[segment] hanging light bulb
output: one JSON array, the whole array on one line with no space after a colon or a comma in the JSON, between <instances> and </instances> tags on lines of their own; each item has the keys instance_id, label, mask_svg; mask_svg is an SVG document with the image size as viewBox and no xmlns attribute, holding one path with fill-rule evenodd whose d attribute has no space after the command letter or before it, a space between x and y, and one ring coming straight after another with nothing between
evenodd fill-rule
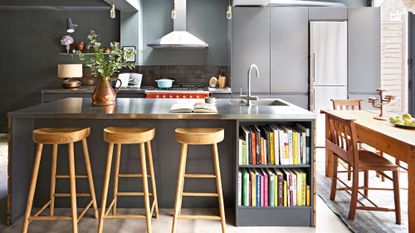
<instances>
[{"instance_id":1,"label":"hanging light bulb","mask_svg":"<svg viewBox=\"0 0 415 233\"><path fill-rule=\"evenodd\" d=\"M173 1L173 6L171 12L171 17L173 20L176 19L176 12L175 5L175 1Z\"/></svg>"},{"instance_id":2,"label":"hanging light bulb","mask_svg":"<svg viewBox=\"0 0 415 233\"><path fill-rule=\"evenodd\" d=\"M233 19L232 18L232 9L231 5L230 0L228 2L228 4L226 14L226 18L229 20Z\"/></svg>"},{"instance_id":3,"label":"hanging light bulb","mask_svg":"<svg viewBox=\"0 0 415 233\"><path fill-rule=\"evenodd\" d=\"M112 19L116 18L116 13L114 0L112 2L112 3L110 11L110 18Z\"/></svg>"}]
</instances>

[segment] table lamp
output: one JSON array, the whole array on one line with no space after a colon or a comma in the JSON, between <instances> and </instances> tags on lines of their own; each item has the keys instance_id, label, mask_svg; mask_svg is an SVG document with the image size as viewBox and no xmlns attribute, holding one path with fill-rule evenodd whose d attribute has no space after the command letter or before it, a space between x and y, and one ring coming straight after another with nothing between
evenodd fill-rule
<instances>
[{"instance_id":1,"label":"table lamp","mask_svg":"<svg viewBox=\"0 0 415 233\"><path fill-rule=\"evenodd\" d=\"M77 88L81 85L81 81L74 79L75 78L82 78L83 76L82 64L58 64L58 77L64 79L62 82L62 87L65 88L70 89Z\"/></svg>"}]
</instances>

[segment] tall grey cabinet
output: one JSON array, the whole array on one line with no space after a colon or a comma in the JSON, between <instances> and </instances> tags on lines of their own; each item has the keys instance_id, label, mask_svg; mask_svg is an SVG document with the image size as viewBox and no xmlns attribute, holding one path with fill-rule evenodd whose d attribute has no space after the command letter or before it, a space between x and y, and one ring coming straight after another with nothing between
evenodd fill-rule
<instances>
[{"instance_id":1,"label":"tall grey cabinet","mask_svg":"<svg viewBox=\"0 0 415 233\"><path fill-rule=\"evenodd\" d=\"M247 90L247 72L251 64L257 64L260 72L260 80L256 79L254 75L251 84L252 93L260 95L269 94L270 88L269 84L270 64L269 54L270 36L270 8L248 7L236 7L233 12L232 25L232 37L231 60L231 84L232 90L235 94L239 94L241 88L245 93Z\"/></svg>"},{"instance_id":2,"label":"tall grey cabinet","mask_svg":"<svg viewBox=\"0 0 415 233\"><path fill-rule=\"evenodd\" d=\"M363 8L349 8L348 13L348 62L349 66L348 73L349 98L365 98L374 94L376 89L380 87L380 8L365 7Z\"/></svg>"},{"instance_id":3,"label":"tall grey cabinet","mask_svg":"<svg viewBox=\"0 0 415 233\"><path fill-rule=\"evenodd\" d=\"M273 7L271 10L271 74L270 79L271 91L271 95L279 95L283 98L284 95L291 96L295 96L303 102L307 102L308 96L308 8L296 7Z\"/></svg>"}]
</instances>

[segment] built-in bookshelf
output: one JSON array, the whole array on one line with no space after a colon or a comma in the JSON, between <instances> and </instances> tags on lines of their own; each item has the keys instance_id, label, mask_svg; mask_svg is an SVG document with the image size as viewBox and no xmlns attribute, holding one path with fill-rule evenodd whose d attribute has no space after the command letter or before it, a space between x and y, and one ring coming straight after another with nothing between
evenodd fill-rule
<instances>
[{"instance_id":1,"label":"built-in bookshelf","mask_svg":"<svg viewBox=\"0 0 415 233\"><path fill-rule=\"evenodd\" d=\"M312 120L252 121L239 121L236 128L237 132L235 183L236 193L235 200L235 226L315 226L315 180L314 170L315 166L314 159L314 126Z\"/></svg>"}]
</instances>

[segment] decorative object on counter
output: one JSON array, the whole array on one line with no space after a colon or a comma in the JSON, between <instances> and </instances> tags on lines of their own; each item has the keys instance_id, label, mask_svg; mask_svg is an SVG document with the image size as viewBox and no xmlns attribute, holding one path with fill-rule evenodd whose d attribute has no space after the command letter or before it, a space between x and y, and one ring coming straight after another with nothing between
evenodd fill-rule
<instances>
[{"instance_id":1,"label":"decorative object on counter","mask_svg":"<svg viewBox=\"0 0 415 233\"><path fill-rule=\"evenodd\" d=\"M391 95L387 95L383 96L383 92L387 91L384 89L383 89L380 88L375 91L379 92L379 101L377 98L371 97L368 98L368 102L375 108L376 108L380 109L380 113L379 116L375 116L374 119L386 121L388 119L383 115L384 111L384 105L385 105L391 102L394 98L395 97Z\"/></svg>"},{"instance_id":2,"label":"decorative object on counter","mask_svg":"<svg viewBox=\"0 0 415 233\"><path fill-rule=\"evenodd\" d=\"M209 86L213 88L216 87L218 80L216 77L211 77L209 81Z\"/></svg>"},{"instance_id":3,"label":"decorative object on counter","mask_svg":"<svg viewBox=\"0 0 415 233\"><path fill-rule=\"evenodd\" d=\"M112 2L110 10L110 17L111 19L115 19L116 17L115 1L116 0L112 0Z\"/></svg>"},{"instance_id":4,"label":"decorative object on counter","mask_svg":"<svg viewBox=\"0 0 415 233\"><path fill-rule=\"evenodd\" d=\"M110 42L113 44L114 48L119 49L120 47L120 42L116 41L112 41L114 42Z\"/></svg>"},{"instance_id":5,"label":"decorative object on counter","mask_svg":"<svg viewBox=\"0 0 415 233\"><path fill-rule=\"evenodd\" d=\"M110 53L111 51L111 49L109 48L104 48L104 53Z\"/></svg>"},{"instance_id":6,"label":"decorative object on counter","mask_svg":"<svg viewBox=\"0 0 415 233\"><path fill-rule=\"evenodd\" d=\"M205 99L205 103L210 104L215 104L216 102L216 98L214 97L206 97Z\"/></svg>"},{"instance_id":7,"label":"decorative object on counter","mask_svg":"<svg viewBox=\"0 0 415 233\"><path fill-rule=\"evenodd\" d=\"M72 89L77 88L81 85L81 81L74 79L75 78L82 78L83 74L82 69L82 64L58 64L58 77L64 79L62 82L62 86L63 88Z\"/></svg>"},{"instance_id":8,"label":"decorative object on counter","mask_svg":"<svg viewBox=\"0 0 415 233\"><path fill-rule=\"evenodd\" d=\"M127 87L129 86L139 88L141 87L142 78L142 74L134 73L120 73L118 76L118 80L119 78L122 82L122 86L120 87Z\"/></svg>"},{"instance_id":9,"label":"decorative object on counter","mask_svg":"<svg viewBox=\"0 0 415 233\"><path fill-rule=\"evenodd\" d=\"M87 48L88 52L94 53L97 49L98 51L101 46L101 39L99 35L93 30L90 30L90 32L87 38L88 39Z\"/></svg>"},{"instance_id":10,"label":"decorative object on counter","mask_svg":"<svg viewBox=\"0 0 415 233\"><path fill-rule=\"evenodd\" d=\"M85 66L90 68L92 73L95 77L99 78L99 82L94 91L92 95L92 105L96 106L111 105L115 104L116 95L122 83L118 78L116 82L120 82L120 86L114 90L109 81L110 77L114 75L114 73L119 72L123 68L127 67L131 69L134 67L134 63L128 62L125 57L130 57L135 55L135 51L133 50L116 49L112 43L110 44L111 52L106 57L103 49L101 47L101 43L98 35L94 31L90 31L90 33L88 36L88 43L87 47L94 48L94 53L90 56L86 56L82 53L78 53L80 60L83 62Z\"/></svg>"},{"instance_id":11,"label":"decorative object on counter","mask_svg":"<svg viewBox=\"0 0 415 233\"><path fill-rule=\"evenodd\" d=\"M228 2L226 14L226 18L229 20L233 19L232 18L232 11L231 0L228 0Z\"/></svg>"},{"instance_id":12,"label":"decorative object on counter","mask_svg":"<svg viewBox=\"0 0 415 233\"><path fill-rule=\"evenodd\" d=\"M74 39L69 35L64 35L61 39L60 41L62 45L64 45L66 49L66 53L69 53L70 49L70 45L74 42Z\"/></svg>"},{"instance_id":13,"label":"decorative object on counter","mask_svg":"<svg viewBox=\"0 0 415 233\"><path fill-rule=\"evenodd\" d=\"M226 77L222 75L219 75L218 80L218 87L221 88L225 88L226 84Z\"/></svg>"},{"instance_id":14,"label":"decorative object on counter","mask_svg":"<svg viewBox=\"0 0 415 233\"><path fill-rule=\"evenodd\" d=\"M84 52L83 51L85 48L85 42L81 41L77 41L76 43L75 41L75 50L80 52Z\"/></svg>"},{"instance_id":15,"label":"decorative object on counter","mask_svg":"<svg viewBox=\"0 0 415 233\"><path fill-rule=\"evenodd\" d=\"M157 84L157 87L160 88L171 88L174 81L175 80L169 79L157 79L159 80L155 80Z\"/></svg>"},{"instance_id":16,"label":"decorative object on counter","mask_svg":"<svg viewBox=\"0 0 415 233\"><path fill-rule=\"evenodd\" d=\"M415 129L415 118L412 117L409 113L405 113L406 114L402 114L402 116L399 115L394 117L390 117L389 120L395 127L409 129Z\"/></svg>"},{"instance_id":17,"label":"decorative object on counter","mask_svg":"<svg viewBox=\"0 0 415 233\"><path fill-rule=\"evenodd\" d=\"M124 46L121 48L125 51L133 51L133 53L126 53L125 59L127 60L125 61L131 62L135 62L136 60L136 55L135 57L136 51L136 47L134 46Z\"/></svg>"},{"instance_id":18,"label":"decorative object on counter","mask_svg":"<svg viewBox=\"0 0 415 233\"><path fill-rule=\"evenodd\" d=\"M77 24L73 24L72 20L69 16L66 21L67 21L67 32L69 33L73 33L75 32L75 28L79 26Z\"/></svg>"},{"instance_id":19,"label":"decorative object on counter","mask_svg":"<svg viewBox=\"0 0 415 233\"><path fill-rule=\"evenodd\" d=\"M176 13L175 0L173 0L173 4L171 12L171 19L174 20L176 19Z\"/></svg>"}]
</instances>

